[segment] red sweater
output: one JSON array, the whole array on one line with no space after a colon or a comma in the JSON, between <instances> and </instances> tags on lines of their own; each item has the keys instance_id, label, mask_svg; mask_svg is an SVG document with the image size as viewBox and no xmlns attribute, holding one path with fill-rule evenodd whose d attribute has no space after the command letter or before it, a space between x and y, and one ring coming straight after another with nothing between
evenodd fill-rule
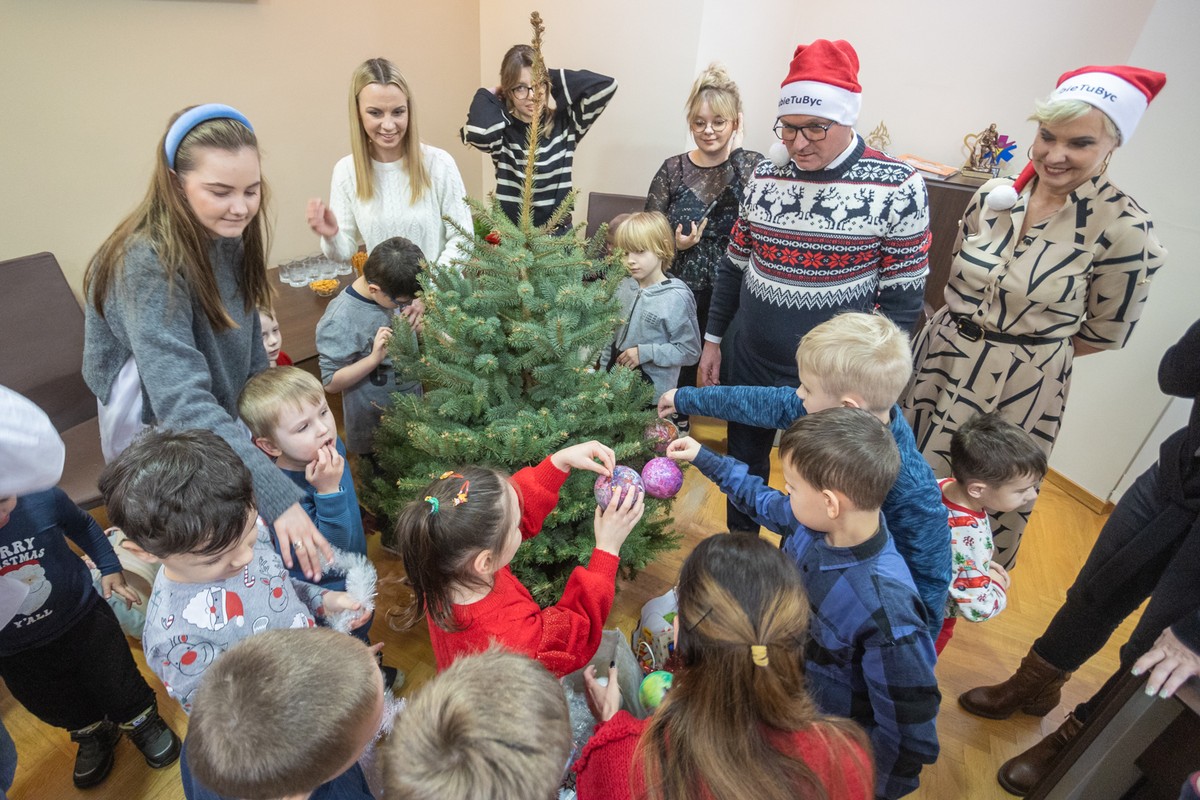
<instances>
[{"instance_id":1,"label":"red sweater","mask_svg":"<svg viewBox=\"0 0 1200 800\"><path fill-rule=\"evenodd\" d=\"M645 786L641 763L634 763L635 748L649 720L638 720L622 709L606 723L600 723L572 768L577 774L576 786L579 800L633 800L632 784L635 780L640 791ZM838 753L831 750L832 744L818 725L806 730L792 733L774 732L772 742L781 750L786 749L803 759L828 789L831 800L870 800L873 796L873 782L870 758L864 749L854 744L840 745Z\"/></svg>"},{"instance_id":2,"label":"red sweater","mask_svg":"<svg viewBox=\"0 0 1200 800\"><path fill-rule=\"evenodd\" d=\"M482 651L494 640L511 651L528 655L560 677L584 667L598 650L603 626L614 600L615 582L619 557L594 549L587 567L577 567L569 578L560 602L543 610L506 566L495 575L493 588L487 596L473 603L453 606L453 615L460 630L453 632L444 631L427 615L432 646L438 670L444 670L460 655ZM522 518L519 525L524 540L539 534L545 519L557 504L561 487L567 476L547 459L536 466L522 469L513 476L512 481L522 499Z\"/></svg>"}]
</instances>

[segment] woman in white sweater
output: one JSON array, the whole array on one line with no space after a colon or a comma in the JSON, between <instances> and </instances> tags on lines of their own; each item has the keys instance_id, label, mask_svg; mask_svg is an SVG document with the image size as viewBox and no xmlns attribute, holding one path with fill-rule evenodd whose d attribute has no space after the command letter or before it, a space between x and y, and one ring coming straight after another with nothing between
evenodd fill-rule
<instances>
[{"instance_id":1,"label":"woman in white sweater","mask_svg":"<svg viewBox=\"0 0 1200 800\"><path fill-rule=\"evenodd\" d=\"M414 98L408 84L392 62L377 57L361 64L353 74L350 89L351 154L338 161L334 168L328 207L319 198L308 201L307 219L312 230L321 236L321 249L327 257L347 261L363 243L369 252L386 239L400 235L419 246L429 264L445 265L460 255L465 239L443 216L470 231L472 222L465 200L466 190L454 159L445 151L419 142Z\"/></svg>"}]
</instances>

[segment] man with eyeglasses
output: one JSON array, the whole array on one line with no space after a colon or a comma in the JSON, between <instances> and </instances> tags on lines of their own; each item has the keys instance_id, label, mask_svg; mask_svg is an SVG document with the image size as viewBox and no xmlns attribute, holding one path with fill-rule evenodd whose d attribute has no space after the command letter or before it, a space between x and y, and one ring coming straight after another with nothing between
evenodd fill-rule
<instances>
[{"instance_id":1,"label":"man with eyeglasses","mask_svg":"<svg viewBox=\"0 0 1200 800\"><path fill-rule=\"evenodd\" d=\"M925 183L913 168L867 146L853 128L861 106L857 53L846 41L817 40L796 50L781 91L775 132L781 141L772 148L771 161L761 162L748 186L727 253L718 270L700 365L702 384L719 384L722 338L736 316L740 325L728 351L727 382L733 385L780 387L799 385L795 355L799 339L813 327L844 311L881 312L904 330L911 329L921 309L930 237ZM768 480L774 430L730 421L728 429L729 454L748 465L751 473ZM730 531L756 533L759 525L730 505L726 516Z\"/></svg>"}]
</instances>

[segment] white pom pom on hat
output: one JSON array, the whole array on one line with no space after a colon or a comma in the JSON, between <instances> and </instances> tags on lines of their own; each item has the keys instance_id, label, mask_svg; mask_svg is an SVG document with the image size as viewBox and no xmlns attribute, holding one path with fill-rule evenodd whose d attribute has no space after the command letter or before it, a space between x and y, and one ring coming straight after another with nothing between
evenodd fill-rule
<instances>
[{"instance_id":1,"label":"white pom pom on hat","mask_svg":"<svg viewBox=\"0 0 1200 800\"><path fill-rule=\"evenodd\" d=\"M787 147L781 141L777 141L769 147L768 158L776 168L783 168L790 160L790 155Z\"/></svg>"},{"instance_id":2,"label":"white pom pom on hat","mask_svg":"<svg viewBox=\"0 0 1200 800\"><path fill-rule=\"evenodd\" d=\"M1078 100L1099 109L1112 120L1120 135L1122 144L1128 142L1149 104L1166 83L1166 75L1160 72L1122 65L1110 66L1088 66L1067 72L1060 76L1050 100ZM990 209L1000 211L1012 208L1025 187L1035 174L1033 164L1028 163L1012 185L998 187L987 195L986 204Z\"/></svg>"}]
</instances>

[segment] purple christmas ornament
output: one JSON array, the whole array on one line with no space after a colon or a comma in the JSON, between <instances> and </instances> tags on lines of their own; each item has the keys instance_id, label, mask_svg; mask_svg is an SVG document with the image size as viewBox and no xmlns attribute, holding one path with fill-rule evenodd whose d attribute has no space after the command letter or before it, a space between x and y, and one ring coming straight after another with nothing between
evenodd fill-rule
<instances>
[{"instance_id":1,"label":"purple christmas ornament","mask_svg":"<svg viewBox=\"0 0 1200 800\"><path fill-rule=\"evenodd\" d=\"M648 495L661 499L668 499L674 497L679 491L683 482L683 475L678 465L671 459L664 457L657 457L650 460L643 469L641 474L642 482Z\"/></svg>"},{"instance_id":2,"label":"purple christmas ornament","mask_svg":"<svg viewBox=\"0 0 1200 800\"><path fill-rule=\"evenodd\" d=\"M664 455L670 443L678 438L679 432L677 426L668 420L659 418L647 427L644 434L646 439L650 442L654 451L660 455Z\"/></svg>"},{"instance_id":3,"label":"purple christmas ornament","mask_svg":"<svg viewBox=\"0 0 1200 800\"><path fill-rule=\"evenodd\" d=\"M601 475L596 481L594 487L595 498L601 508L607 508L613 497L614 490L619 492L623 501L626 489L644 490L642 479L636 470L625 466L616 466L611 479L607 476Z\"/></svg>"}]
</instances>

